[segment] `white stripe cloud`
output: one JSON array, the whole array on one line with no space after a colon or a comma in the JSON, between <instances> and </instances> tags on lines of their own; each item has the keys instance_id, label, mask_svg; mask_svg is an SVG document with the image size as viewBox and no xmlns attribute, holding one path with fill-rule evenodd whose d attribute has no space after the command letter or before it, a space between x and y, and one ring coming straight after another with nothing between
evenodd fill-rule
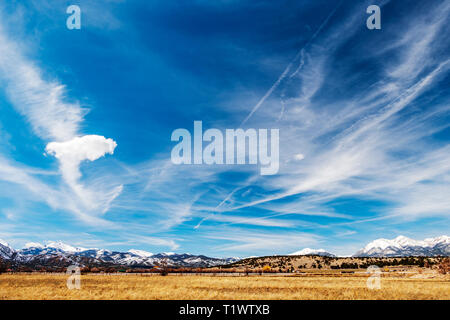
<instances>
[{"instance_id":1,"label":"white stripe cloud","mask_svg":"<svg viewBox=\"0 0 450 320\"><path fill-rule=\"evenodd\" d=\"M48 142L46 151L58 159L63 179L74 193L77 204L73 206L71 211L84 220L88 214L95 215L106 212L109 208L111 203L122 191L122 185L108 186L98 186L95 190L85 186L80 182L81 174L79 169L81 164L84 160L93 161L107 154L112 154L117 145L115 141L98 135L81 135L80 128L86 110L82 108L78 102L68 102L64 86L56 80L46 79L43 70L39 68L37 63L25 56L21 47L0 27L0 80L4 85L5 91L14 108L23 116L30 125L37 136ZM14 179L20 184L20 180Z\"/></svg>"}]
</instances>

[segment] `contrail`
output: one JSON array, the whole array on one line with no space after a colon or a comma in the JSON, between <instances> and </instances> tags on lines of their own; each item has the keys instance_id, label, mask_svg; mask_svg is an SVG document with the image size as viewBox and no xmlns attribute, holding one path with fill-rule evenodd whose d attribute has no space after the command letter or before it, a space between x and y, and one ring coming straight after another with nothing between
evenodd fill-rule
<instances>
[{"instance_id":1,"label":"contrail","mask_svg":"<svg viewBox=\"0 0 450 320\"><path fill-rule=\"evenodd\" d=\"M194 229L198 229L204 221L208 220L211 216L215 215L216 212L219 212L219 208L232 198L231 197L236 193L236 192L245 188L251 184L255 179L256 181L257 176L253 176L248 179L246 183L242 186L237 187L230 192L213 210L214 213L210 213L199 222L194 228Z\"/></svg>"},{"instance_id":2,"label":"contrail","mask_svg":"<svg viewBox=\"0 0 450 320\"><path fill-rule=\"evenodd\" d=\"M235 188L232 192L225 197L215 208L213 211L214 212L218 212L219 208L229 200L230 200L231 196L233 196L234 193L247 186L247 185L244 186ZM215 214L213 213L211 214L209 214L200 221L194 228L194 229L198 229L204 221L208 219Z\"/></svg>"},{"instance_id":3,"label":"contrail","mask_svg":"<svg viewBox=\"0 0 450 320\"><path fill-rule=\"evenodd\" d=\"M240 127L242 127L260 107L265 101L279 85L287 75L297 59L302 55L304 50L317 36L326 25L331 18L335 13L340 6L342 2L342 0L339 3L331 12L318 28L311 38L308 41L299 51L283 72L278 79L266 93L253 108L247 117L241 122ZM291 77L295 75L304 64L302 58L302 61L297 69L291 76Z\"/></svg>"},{"instance_id":4,"label":"contrail","mask_svg":"<svg viewBox=\"0 0 450 320\"><path fill-rule=\"evenodd\" d=\"M273 85L259 101L254 107L247 117L244 119L240 125L241 128L248 120L259 108L272 93L278 86L282 80L283 80L290 70L290 69L293 64L294 59L287 67L280 77L278 79Z\"/></svg>"}]
</instances>

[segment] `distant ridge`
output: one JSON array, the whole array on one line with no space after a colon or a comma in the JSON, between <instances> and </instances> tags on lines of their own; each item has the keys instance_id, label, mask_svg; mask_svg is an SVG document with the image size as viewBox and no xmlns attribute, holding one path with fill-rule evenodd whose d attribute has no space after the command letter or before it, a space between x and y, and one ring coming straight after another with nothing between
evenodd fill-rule
<instances>
[{"instance_id":1,"label":"distant ridge","mask_svg":"<svg viewBox=\"0 0 450 320\"><path fill-rule=\"evenodd\" d=\"M45 245L31 242L26 244L23 249L15 250L7 242L0 239L0 258L18 264L57 266L76 264L80 265L89 264L101 264L135 267L151 267L163 264L172 267L210 267L230 264L242 260L236 257L226 258L215 258L202 255L194 255L186 253L179 253L168 252L155 254L137 249L131 249L127 252L113 251L104 249L76 247L60 242L49 242ZM400 257L427 257L450 256L450 236L443 236L421 240L414 240L401 235L391 240L381 238L368 243L365 247L356 252L352 257L375 257L379 258ZM326 258L337 258L336 255L322 249L305 248L287 255L288 256L318 256Z\"/></svg>"},{"instance_id":2,"label":"distant ridge","mask_svg":"<svg viewBox=\"0 0 450 320\"><path fill-rule=\"evenodd\" d=\"M313 255L324 256L335 257L335 255L326 251L323 249L317 249L303 248L305 249L288 254L293 256L297 255L301 256L302 255Z\"/></svg>"}]
</instances>

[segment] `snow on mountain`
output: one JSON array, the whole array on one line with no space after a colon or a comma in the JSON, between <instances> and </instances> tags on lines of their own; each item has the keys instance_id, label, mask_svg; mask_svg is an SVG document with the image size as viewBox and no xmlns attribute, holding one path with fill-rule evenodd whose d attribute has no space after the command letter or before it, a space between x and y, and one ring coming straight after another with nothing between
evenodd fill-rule
<instances>
[{"instance_id":1,"label":"snow on mountain","mask_svg":"<svg viewBox=\"0 0 450 320\"><path fill-rule=\"evenodd\" d=\"M11 248L8 242L4 241L5 240L0 239L0 245L2 245L2 246Z\"/></svg>"},{"instance_id":2,"label":"snow on mountain","mask_svg":"<svg viewBox=\"0 0 450 320\"><path fill-rule=\"evenodd\" d=\"M423 241L430 245L443 244L441 243L449 244L450 242L450 237L444 235L439 237L433 238L427 238Z\"/></svg>"},{"instance_id":3,"label":"snow on mountain","mask_svg":"<svg viewBox=\"0 0 450 320\"><path fill-rule=\"evenodd\" d=\"M38 243L28 242L22 249L17 251L12 248L4 241L0 240L0 256L4 259L31 264L36 262L41 265L64 264L76 263L81 264L87 259L99 263L140 267L152 267L163 263L170 267L207 267L221 265L231 263L240 259L236 258L213 258L200 255L194 255L185 253L179 254L172 252L167 252L156 254L141 250L132 249L127 252L112 251L104 249L97 249L93 248L89 249L71 246L60 241L56 242L49 242L45 245Z\"/></svg>"},{"instance_id":4,"label":"snow on mountain","mask_svg":"<svg viewBox=\"0 0 450 320\"><path fill-rule=\"evenodd\" d=\"M153 253L148 252L143 250L132 249L127 252L129 252L138 256L147 258L153 256Z\"/></svg>"},{"instance_id":5,"label":"snow on mountain","mask_svg":"<svg viewBox=\"0 0 450 320\"><path fill-rule=\"evenodd\" d=\"M226 264L237 261L232 258L224 259L212 258L200 255L199 256L187 254L180 254L172 253L169 255L166 253L153 254L149 256L150 253L144 251L145 257L142 252L130 252L109 252L106 254L101 256L97 255L96 258L106 262L122 265L147 267L151 267L156 265L160 265L163 263L170 267L206 267ZM83 255L87 252L76 253L76 255Z\"/></svg>"},{"instance_id":6,"label":"snow on mountain","mask_svg":"<svg viewBox=\"0 0 450 320\"><path fill-rule=\"evenodd\" d=\"M444 235L436 238L428 238L424 240L416 240L408 238L404 236L399 236L394 239L385 239L383 238L372 241L353 255L362 257L366 256L377 257L408 256L440 256L438 255L446 256L450 255L450 237Z\"/></svg>"},{"instance_id":7,"label":"snow on mountain","mask_svg":"<svg viewBox=\"0 0 450 320\"><path fill-rule=\"evenodd\" d=\"M79 247L74 247L70 245L64 243L60 241L55 242L49 242L45 245L38 243L30 242L25 245L23 249L19 250L20 254L27 256L33 255L46 254L72 254L82 252L90 249Z\"/></svg>"},{"instance_id":8,"label":"snow on mountain","mask_svg":"<svg viewBox=\"0 0 450 320\"><path fill-rule=\"evenodd\" d=\"M333 257L336 256L328 252L323 249L319 249L303 248L305 249L288 254L289 255L311 255L328 256Z\"/></svg>"},{"instance_id":9,"label":"snow on mountain","mask_svg":"<svg viewBox=\"0 0 450 320\"><path fill-rule=\"evenodd\" d=\"M101 260L111 255L112 253L112 251L101 249L91 248L93 249L88 249L74 253L75 254L78 256L86 257L88 258L101 259Z\"/></svg>"},{"instance_id":10,"label":"snow on mountain","mask_svg":"<svg viewBox=\"0 0 450 320\"><path fill-rule=\"evenodd\" d=\"M64 243L60 241L56 242L51 242L47 243L46 247L55 249L60 250L64 252L71 253L79 252L87 250L86 248L78 247L74 247L70 245Z\"/></svg>"},{"instance_id":11,"label":"snow on mountain","mask_svg":"<svg viewBox=\"0 0 450 320\"><path fill-rule=\"evenodd\" d=\"M167 252L155 254L142 250L132 249L126 252L113 251L102 249L76 247L60 242L49 242L45 245L33 242L27 243L22 250L14 250L6 241L0 240L0 258L21 263L30 263L38 261L40 264L47 265L76 262L81 264L87 261L117 265L147 267L164 264L171 267L208 267L228 264L241 260L237 258L213 258L200 255L194 255L185 253L179 254L172 252ZM444 235L439 237L420 240L411 239L400 235L394 239L378 239L371 242L352 256L371 257L414 256L450 256L450 237ZM317 255L334 257L334 255L322 249L304 248L289 255Z\"/></svg>"},{"instance_id":12,"label":"snow on mountain","mask_svg":"<svg viewBox=\"0 0 450 320\"><path fill-rule=\"evenodd\" d=\"M0 258L5 259L11 259L16 257L17 256L17 252L5 241L1 239L0 240Z\"/></svg>"},{"instance_id":13,"label":"snow on mountain","mask_svg":"<svg viewBox=\"0 0 450 320\"><path fill-rule=\"evenodd\" d=\"M33 242L29 242L27 243L26 243L24 247L23 248L23 249L36 248L44 248L44 245L43 245L39 243Z\"/></svg>"}]
</instances>

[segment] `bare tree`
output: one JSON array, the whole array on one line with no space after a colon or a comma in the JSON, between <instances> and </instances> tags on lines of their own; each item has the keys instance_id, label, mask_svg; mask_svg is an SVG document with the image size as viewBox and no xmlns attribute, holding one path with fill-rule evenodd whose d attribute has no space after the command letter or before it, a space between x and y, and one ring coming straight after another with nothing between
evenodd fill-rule
<instances>
[{"instance_id":1,"label":"bare tree","mask_svg":"<svg viewBox=\"0 0 450 320\"><path fill-rule=\"evenodd\" d=\"M162 260L161 258L160 265L160 274L161 276L165 276L168 275L168 263L167 258L163 258Z\"/></svg>"}]
</instances>

